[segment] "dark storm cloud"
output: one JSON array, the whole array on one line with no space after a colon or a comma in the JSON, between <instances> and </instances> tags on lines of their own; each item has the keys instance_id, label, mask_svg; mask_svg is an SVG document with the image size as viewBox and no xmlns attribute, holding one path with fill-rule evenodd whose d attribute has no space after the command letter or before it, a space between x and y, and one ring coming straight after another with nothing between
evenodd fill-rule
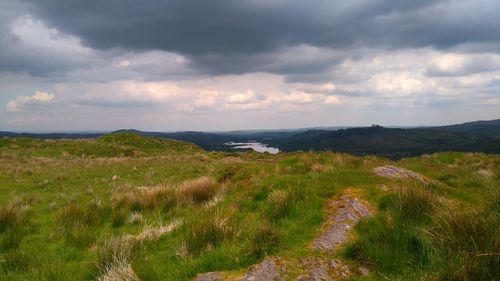
<instances>
[{"instance_id":1,"label":"dark storm cloud","mask_svg":"<svg viewBox=\"0 0 500 281\"><path fill-rule=\"evenodd\" d=\"M32 4L35 14L60 30L83 38L83 43L93 48L104 49L117 47L135 51L156 50L174 51L190 57L194 63L202 66L215 73L235 73L249 71L294 72L293 68L285 67L262 61L262 57L251 57L276 52L287 46L306 45L345 50L360 47L388 49L423 47L427 46L439 49L449 48L464 44L488 44L497 45L500 39L500 18L497 14L500 9L500 2L495 0L467 1L434 1L430 0L392 1L388 0L370 1L355 0L351 1L333 1L329 0L307 1L262 0L252 1L228 0L205 1L187 0L158 0L148 1L126 0L89 1L71 0L24 0Z\"/></svg>"}]
</instances>

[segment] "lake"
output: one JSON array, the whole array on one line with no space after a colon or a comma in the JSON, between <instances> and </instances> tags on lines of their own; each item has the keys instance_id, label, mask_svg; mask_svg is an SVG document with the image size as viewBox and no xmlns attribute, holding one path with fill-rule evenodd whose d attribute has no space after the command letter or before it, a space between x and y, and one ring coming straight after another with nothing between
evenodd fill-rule
<instances>
[{"instance_id":1,"label":"lake","mask_svg":"<svg viewBox=\"0 0 500 281\"><path fill-rule=\"evenodd\" d=\"M224 144L232 147L230 148L233 149L252 149L257 152L261 153L265 153L266 152L271 154L275 154L279 153L279 149L278 148L270 147L266 144L264 144L257 142L228 142Z\"/></svg>"}]
</instances>

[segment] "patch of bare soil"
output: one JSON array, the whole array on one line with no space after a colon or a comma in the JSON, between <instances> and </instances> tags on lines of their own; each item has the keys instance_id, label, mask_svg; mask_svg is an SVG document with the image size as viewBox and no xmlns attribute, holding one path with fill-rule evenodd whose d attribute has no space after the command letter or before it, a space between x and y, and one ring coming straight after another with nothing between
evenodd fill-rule
<instances>
[{"instance_id":1,"label":"patch of bare soil","mask_svg":"<svg viewBox=\"0 0 500 281\"><path fill-rule=\"evenodd\" d=\"M427 180L424 176L420 174L403 168L392 166L381 166L373 169L374 173L378 175L379 176L390 178L403 179L405 178L418 180L422 182L427 182Z\"/></svg>"}]
</instances>

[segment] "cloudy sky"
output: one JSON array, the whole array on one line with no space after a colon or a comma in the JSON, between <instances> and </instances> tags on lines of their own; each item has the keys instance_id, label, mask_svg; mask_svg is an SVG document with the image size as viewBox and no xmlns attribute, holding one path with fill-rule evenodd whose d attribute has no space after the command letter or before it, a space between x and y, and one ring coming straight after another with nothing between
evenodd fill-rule
<instances>
[{"instance_id":1,"label":"cloudy sky","mask_svg":"<svg viewBox=\"0 0 500 281\"><path fill-rule=\"evenodd\" d=\"M0 0L0 130L34 130L38 131L135 129L150 130L216 130L351 125L431 125L500 118L500 1L496 0L255 0L146 0Z\"/></svg>"}]
</instances>

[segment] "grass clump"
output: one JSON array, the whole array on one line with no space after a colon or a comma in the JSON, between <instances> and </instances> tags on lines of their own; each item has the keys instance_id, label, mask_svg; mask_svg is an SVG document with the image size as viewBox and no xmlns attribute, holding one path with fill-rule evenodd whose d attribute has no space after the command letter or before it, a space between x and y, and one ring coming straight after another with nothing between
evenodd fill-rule
<instances>
[{"instance_id":1,"label":"grass clump","mask_svg":"<svg viewBox=\"0 0 500 281\"><path fill-rule=\"evenodd\" d=\"M156 186L149 188L141 189L133 188L125 191L121 190L115 193L112 197L113 204L115 208L127 207L133 211L152 210L156 209L169 210L173 207L192 203L196 204L200 204L208 201L215 197L219 191L219 186L215 180L211 177L201 177L197 179L185 181L176 187L172 187L165 185Z\"/></svg>"},{"instance_id":2,"label":"grass clump","mask_svg":"<svg viewBox=\"0 0 500 281\"><path fill-rule=\"evenodd\" d=\"M178 189L181 199L194 202L194 203L199 204L206 202L212 199L219 191L219 187L216 181L211 177L205 177L207 176L183 182Z\"/></svg>"},{"instance_id":3,"label":"grass clump","mask_svg":"<svg viewBox=\"0 0 500 281\"><path fill-rule=\"evenodd\" d=\"M116 280L138 280L131 266L131 264L140 249L140 244L131 236L124 235L121 236L109 238L99 245L96 251L96 258L95 267L98 273L98 277L97 280L107 281Z\"/></svg>"},{"instance_id":4,"label":"grass clump","mask_svg":"<svg viewBox=\"0 0 500 281\"><path fill-rule=\"evenodd\" d=\"M500 274L500 254L499 250L500 242L500 221L498 212L494 211L496 203L484 203L485 207L465 208L448 201L439 200L429 189L406 188L399 191L398 195L385 197L382 211L375 217L366 219L360 222L356 228L359 235L358 239L346 248L345 255L350 258L355 258L369 264L375 264L378 271L391 276L424 276L432 272L438 280L495 280ZM492 197L492 201L498 200Z\"/></svg>"},{"instance_id":5,"label":"grass clump","mask_svg":"<svg viewBox=\"0 0 500 281\"><path fill-rule=\"evenodd\" d=\"M8 274L20 272L26 272L30 270L34 261L33 255L25 252L16 251L12 251L7 253L3 255L3 259L0 263L0 266L4 274Z\"/></svg>"},{"instance_id":6,"label":"grass clump","mask_svg":"<svg viewBox=\"0 0 500 281\"><path fill-rule=\"evenodd\" d=\"M292 208L294 203L294 199L292 193L287 190L283 190L277 189L270 192L267 197L267 201L268 205L266 211L266 215L270 220L274 222L288 215L288 214Z\"/></svg>"},{"instance_id":7,"label":"grass clump","mask_svg":"<svg viewBox=\"0 0 500 281\"><path fill-rule=\"evenodd\" d=\"M73 202L67 205L57 214L55 219L59 231L61 231L67 243L80 248L86 247L96 240L97 233L96 227L101 225L109 214L109 209L99 204L91 204L85 207Z\"/></svg>"},{"instance_id":8,"label":"grass clump","mask_svg":"<svg viewBox=\"0 0 500 281\"><path fill-rule=\"evenodd\" d=\"M30 199L27 200L26 197L16 197L4 206L0 208L0 250L4 251L18 248L23 239L30 231L30 221L31 213L29 204L34 201Z\"/></svg>"},{"instance_id":9,"label":"grass clump","mask_svg":"<svg viewBox=\"0 0 500 281\"><path fill-rule=\"evenodd\" d=\"M421 221L429 217L434 209L438 205L438 201L436 196L430 191L425 188L421 187L405 187L400 190L398 194L397 202L397 206L399 214L401 215L403 220L410 221Z\"/></svg>"},{"instance_id":10,"label":"grass clump","mask_svg":"<svg viewBox=\"0 0 500 281\"><path fill-rule=\"evenodd\" d=\"M129 214L127 210L123 208L119 208L117 209L113 209L111 217L113 227L116 228L123 226L127 220Z\"/></svg>"},{"instance_id":11,"label":"grass clump","mask_svg":"<svg viewBox=\"0 0 500 281\"><path fill-rule=\"evenodd\" d=\"M279 245L280 240L281 236L278 230L271 225L267 223L263 223L258 226L255 231L251 236L249 240L248 252L250 256L256 259L260 259L261 257L266 256L272 253Z\"/></svg>"},{"instance_id":12,"label":"grass clump","mask_svg":"<svg viewBox=\"0 0 500 281\"><path fill-rule=\"evenodd\" d=\"M205 211L201 219L193 221L192 223L186 225L184 237L186 248L189 253L196 255L207 249L218 247L223 243L228 241L237 235L237 233L229 217L223 216L221 211Z\"/></svg>"},{"instance_id":13,"label":"grass clump","mask_svg":"<svg viewBox=\"0 0 500 281\"><path fill-rule=\"evenodd\" d=\"M72 276L72 272L66 268L64 261L61 258L49 259L46 258L40 265L35 273L35 280L42 281L65 281L75 279Z\"/></svg>"},{"instance_id":14,"label":"grass clump","mask_svg":"<svg viewBox=\"0 0 500 281\"><path fill-rule=\"evenodd\" d=\"M436 246L441 252L447 263L448 272L453 272L451 278L458 280L493 280L500 276L500 234L499 228L500 224L498 213L491 213L484 209L480 210L460 210L448 207L440 209L434 217L434 222L435 226L429 232Z\"/></svg>"}]
</instances>

